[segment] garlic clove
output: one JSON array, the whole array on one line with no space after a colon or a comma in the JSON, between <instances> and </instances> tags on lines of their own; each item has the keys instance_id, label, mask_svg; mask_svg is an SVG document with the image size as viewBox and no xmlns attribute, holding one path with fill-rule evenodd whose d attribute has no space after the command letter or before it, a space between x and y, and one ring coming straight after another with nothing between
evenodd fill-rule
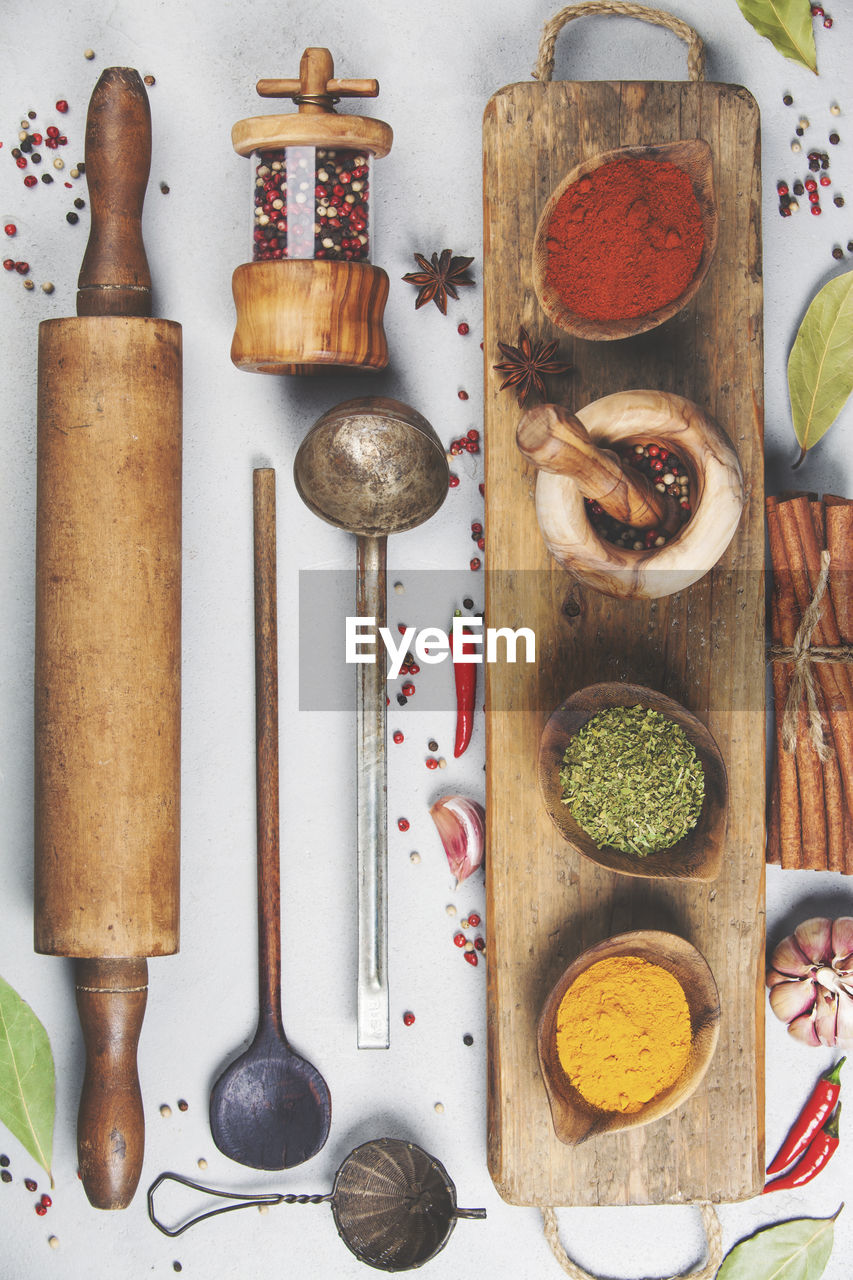
<instances>
[{"instance_id":1,"label":"garlic clove","mask_svg":"<svg viewBox=\"0 0 853 1280\"><path fill-rule=\"evenodd\" d=\"M784 981L772 987L769 998L771 1007L774 1013L780 1020L789 1023L803 1014L810 1013L814 1005L816 996L816 984L811 980L802 979L793 981Z\"/></svg>"},{"instance_id":2,"label":"garlic clove","mask_svg":"<svg viewBox=\"0 0 853 1280\"><path fill-rule=\"evenodd\" d=\"M788 1028L789 1033L796 1039L810 1046L815 1047L819 1046L821 1042L816 1033L813 1016L809 1014L804 1014L789 1023Z\"/></svg>"},{"instance_id":3,"label":"garlic clove","mask_svg":"<svg viewBox=\"0 0 853 1280\"><path fill-rule=\"evenodd\" d=\"M457 886L470 876L483 862L485 846L485 812L480 804L458 795L448 795L437 800L429 810L438 830L452 874L456 877Z\"/></svg>"},{"instance_id":4,"label":"garlic clove","mask_svg":"<svg viewBox=\"0 0 853 1280\"><path fill-rule=\"evenodd\" d=\"M829 1047L835 1047L837 1034L837 1016L838 998L834 992L830 992L823 988L819 988L814 1010L814 1026L816 1034L820 1043Z\"/></svg>"},{"instance_id":5,"label":"garlic clove","mask_svg":"<svg viewBox=\"0 0 853 1280\"><path fill-rule=\"evenodd\" d=\"M853 966L853 917L842 917L835 920L832 927L832 933L833 967L840 972L849 972Z\"/></svg>"},{"instance_id":6,"label":"garlic clove","mask_svg":"<svg viewBox=\"0 0 853 1280\"><path fill-rule=\"evenodd\" d=\"M853 1047L853 998L843 993L839 993L838 1000L836 1031L836 1044L842 1047L849 1048Z\"/></svg>"},{"instance_id":7,"label":"garlic clove","mask_svg":"<svg viewBox=\"0 0 853 1280\"><path fill-rule=\"evenodd\" d=\"M776 947L771 959L771 967L781 974L798 978L806 976L813 966L798 946L794 936L788 936Z\"/></svg>"},{"instance_id":8,"label":"garlic clove","mask_svg":"<svg viewBox=\"0 0 853 1280\"><path fill-rule=\"evenodd\" d=\"M796 928L793 935L797 945L807 959L814 965L831 964L833 952L832 945L832 921L822 916L805 921Z\"/></svg>"},{"instance_id":9,"label":"garlic clove","mask_svg":"<svg viewBox=\"0 0 853 1280\"><path fill-rule=\"evenodd\" d=\"M770 967L766 973L766 984L768 988L772 988L777 985L783 983L796 982L801 980L790 975L781 973Z\"/></svg>"}]
</instances>

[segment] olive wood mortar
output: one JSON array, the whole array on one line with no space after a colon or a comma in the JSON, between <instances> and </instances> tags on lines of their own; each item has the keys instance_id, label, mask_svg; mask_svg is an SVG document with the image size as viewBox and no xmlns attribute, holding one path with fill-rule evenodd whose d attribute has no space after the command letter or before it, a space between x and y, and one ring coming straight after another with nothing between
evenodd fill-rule
<instances>
[{"instance_id":1,"label":"olive wood mortar","mask_svg":"<svg viewBox=\"0 0 853 1280\"><path fill-rule=\"evenodd\" d=\"M706 277L716 248L718 217L714 192L712 156L710 146L701 139L690 139L656 146L625 147L599 153L574 167L554 190L542 211L534 238L533 257L533 284L540 306L552 323L576 337L589 340L610 340L630 337L657 327L676 314L691 301ZM546 279L548 257L547 230L554 208L566 190L579 180L606 164L632 158L671 163L685 172L690 179L701 215L704 237L703 251L693 277L684 291L669 303L643 315L623 319L597 320L574 313Z\"/></svg>"},{"instance_id":2,"label":"olive wood mortar","mask_svg":"<svg viewBox=\"0 0 853 1280\"><path fill-rule=\"evenodd\" d=\"M537 1039L540 1067L549 1103L556 1137L564 1144L574 1145L596 1135L649 1124L674 1110L689 1098L701 1082L712 1060L719 1036L720 1004L716 982L709 966L699 951L683 938L667 932L652 930L640 930L617 935L588 948L568 966L549 994L538 1022ZM621 956L641 958L666 970L680 983L687 1001L691 1025L691 1044L687 1063L682 1073L672 1085L633 1113L603 1111L589 1104L572 1084L560 1065L556 1045L557 1015L561 1001L573 982L592 965L602 960Z\"/></svg>"},{"instance_id":3,"label":"olive wood mortar","mask_svg":"<svg viewBox=\"0 0 853 1280\"><path fill-rule=\"evenodd\" d=\"M530 409L519 422L516 440L522 453L540 470L536 485L536 514L544 542L552 556L584 583L608 595L631 598L659 598L687 588L711 569L723 555L738 525L744 503L743 477L737 454L722 429L695 404L670 392L633 389L608 395L571 414L555 404ZM642 528L656 525L662 495L633 469L622 467L607 446L658 443L676 454L690 478L691 517L665 545L637 551L608 542L592 527L583 498L596 498L613 516ZM669 525L666 506L660 524ZM589 438L581 449L576 442Z\"/></svg>"},{"instance_id":4,"label":"olive wood mortar","mask_svg":"<svg viewBox=\"0 0 853 1280\"><path fill-rule=\"evenodd\" d=\"M700 882L713 881L720 872L728 817L728 781L724 760L716 743L706 726L678 703L663 694L642 686L616 682L591 685L573 694L554 711L544 727L540 741L538 761L539 783L544 805L558 832L576 851L606 869L626 875L650 878L689 879ZM638 706L657 711L679 725L696 752L704 772L705 796L697 824L670 848L642 857L607 846L599 848L572 816L569 807L563 803L560 771L569 741L597 712L616 706Z\"/></svg>"}]
</instances>

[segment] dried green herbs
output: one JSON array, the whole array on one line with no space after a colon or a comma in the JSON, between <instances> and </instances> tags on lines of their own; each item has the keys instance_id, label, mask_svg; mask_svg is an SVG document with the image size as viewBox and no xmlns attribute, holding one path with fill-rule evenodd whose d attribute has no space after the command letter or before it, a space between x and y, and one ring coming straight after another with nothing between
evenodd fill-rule
<instances>
[{"instance_id":1,"label":"dried green herbs","mask_svg":"<svg viewBox=\"0 0 853 1280\"><path fill-rule=\"evenodd\" d=\"M679 725L655 710L615 705L596 714L569 741L560 775L563 803L567 804L573 817L599 848L612 847L641 857L673 845L697 824L704 797L704 772L695 750Z\"/></svg>"}]
</instances>

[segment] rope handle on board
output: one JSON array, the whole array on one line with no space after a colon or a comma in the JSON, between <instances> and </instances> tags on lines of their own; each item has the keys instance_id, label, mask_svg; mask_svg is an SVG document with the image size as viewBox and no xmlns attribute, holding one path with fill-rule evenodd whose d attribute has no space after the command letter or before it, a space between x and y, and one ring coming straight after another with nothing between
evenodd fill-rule
<instances>
[{"instance_id":1,"label":"rope handle on board","mask_svg":"<svg viewBox=\"0 0 853 1280\"><path fill-rule=\"evenodd\" d=\"M569 21L582 16L613 15L634 17L670 30L687 44L688 78L693 82L704 81L705 63L705 53L704 44L697 32L686 23L669 13L627 0L583 0L561 10L545 24L539 47L538 58L531 76L543 83L551 81L554 64L554 49L557 36L561 30Z\"/></svg>"},{"instance_id":2,"label":"rope handle on board","mask_svg":"<svg viewBox=\"0 0 853 1280\"><path fill-rule=\"evenodd\" d=\"M708 1257L701 1269L667 1278L670 1280L712 1280L717 1274L723 1257L721 1227L717 1213L712 1204L708 1203L699 1204L706 1237ZM599 1280L595 1276L583 1269L568 1256L560 1240L557 1216L553 1207L543 1207L541 1210L546 1238L554 1256L566 1274L573 1280Z\"/></svg>"}]
</instances>

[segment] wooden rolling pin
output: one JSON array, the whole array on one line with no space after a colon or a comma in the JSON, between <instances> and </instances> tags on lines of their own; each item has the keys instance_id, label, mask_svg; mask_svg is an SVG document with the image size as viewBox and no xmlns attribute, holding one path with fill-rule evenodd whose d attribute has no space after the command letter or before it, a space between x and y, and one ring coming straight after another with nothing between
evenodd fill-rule
<instances>
[{"instance_id":1,"label":"wooden rolling pin","mask_svg":"<svg viewBox=\"0 0 853 1280\"><path fill-rule=\"evenodd\" d=\"M181 510L181 327L151 316L151 284L140 227L151 152L150 112L144 85L135 69L111 68L103 72L90 100L85 153L93 225L79 280L76 318L44 321L39 330L35 682L35 950L76 959L77 1002L86 1046L86 1068L78 1120L78 1159L86 1195L99 1208L124 1208L133 1196L142 1166L145 1127L135 1055L147 997L147 957L175 953L179 939L180 636Z\"/></svg>"},{"instance_id":2,"label":"wooden rolling pin","mask_svg":"<svg viewBox=\"0 0 853 1280\"><path fill-rule=\"evenodd\" d=\"M528 410L518 423L516 440L519 449L538 470L571 476L584 496L599 503L607 514L626 525L642 529L660 527L672 533L681 523L678 505L670 495L659 492L638 470L623 466L616 454L595 444L580 419L558 406L547 404Z\"/></svg>"}]
</instances>

